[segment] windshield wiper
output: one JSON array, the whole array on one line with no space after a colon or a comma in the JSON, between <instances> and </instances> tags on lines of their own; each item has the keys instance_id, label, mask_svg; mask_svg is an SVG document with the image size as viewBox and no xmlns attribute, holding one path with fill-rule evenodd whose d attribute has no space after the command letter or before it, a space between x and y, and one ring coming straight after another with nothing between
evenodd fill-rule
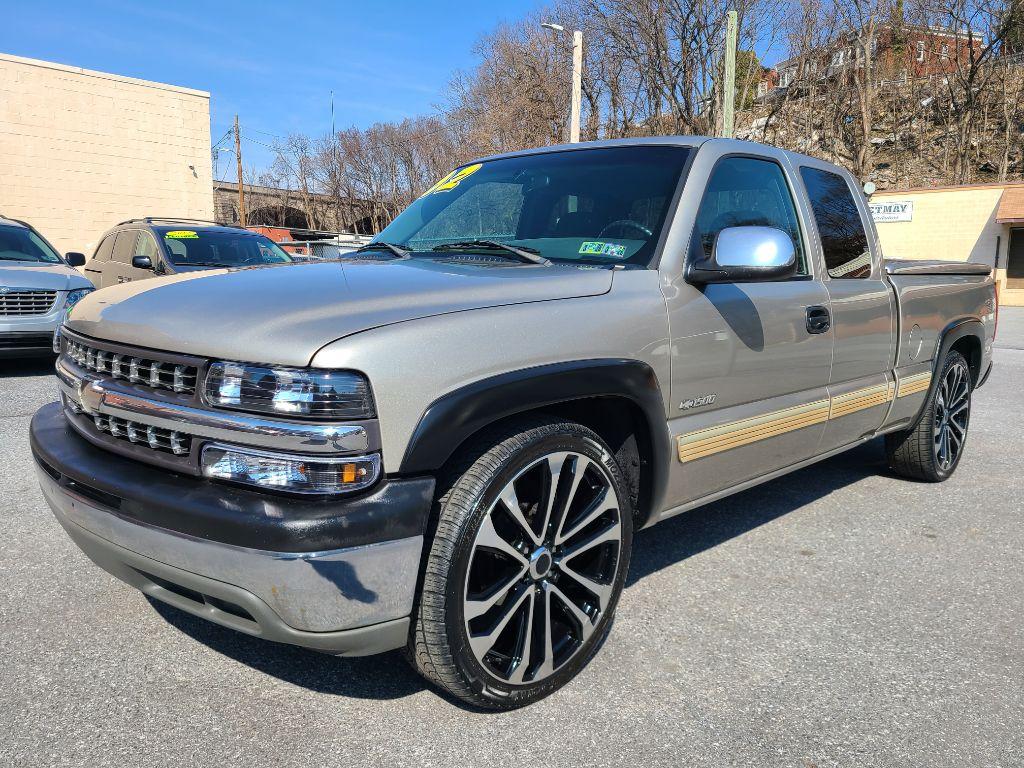
<instances>
[{"instance_id":1,"label":"windshield wiper","mask_svg":"<svg viewBox=\"0 0 1024 768\"><path fill-rule=\"evenodd\" d=\"M540 255L540 251L527 247L518 247L492 240L480 239L442 244L432 247L432 251L473 250L483 249L504 251L518 257L525 262L536 264L547 265L552 264L549 260Z\"/></svg>"},{"instance_id":2,"label":"windshield wiper","mask_svg":"<svg viewBox=\"0 0 1024 768\"><path fill-rule=\"evenodd\" d=\"M382 241L376 241L362 246L349 253L357 253L375 250L379 251L384 250L388 251L398 258L408 258L410 250L396 244Z\"/></svg>"}]
</instances>

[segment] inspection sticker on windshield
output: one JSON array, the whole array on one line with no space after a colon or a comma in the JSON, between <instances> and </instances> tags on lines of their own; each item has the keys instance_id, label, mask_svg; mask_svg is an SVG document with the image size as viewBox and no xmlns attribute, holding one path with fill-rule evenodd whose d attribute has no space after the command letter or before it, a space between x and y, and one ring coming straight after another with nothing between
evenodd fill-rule
<instances>
[{"instance_id":1,"label":"inspection sticker on windshield","mask_svg":"<svg viewBox=\"0 0 1024 768\"><path fill-rule=\"evenodd\" d=\"M424 193L424 197L431 194L447 191L454 189L464 180L482 167L482 163L477 163L451 172Z\"/></svg>"},{"instance_id":2,"label":"inspection sticker on windshield","mask_svg":"<svg viewBox=\"0 0 1024 768\"><path fill-rule=\"evenodd\" d=\"M578 253L610 256L616 258L624 258L626 255L624 245L597 241L588 241L581 244Z\"/></svg>"},{"instance_id":3,"label":"inspection sticker on windshield","mask_svg":"<svg viewBox=\"0 0 1024 768\"><path fill-rule=\"evenodd\" d=\"M177 230L169 231L164 234L164 238L185 239L198 239L198 235L195 231Z\"/></svg>"}]
</instances>

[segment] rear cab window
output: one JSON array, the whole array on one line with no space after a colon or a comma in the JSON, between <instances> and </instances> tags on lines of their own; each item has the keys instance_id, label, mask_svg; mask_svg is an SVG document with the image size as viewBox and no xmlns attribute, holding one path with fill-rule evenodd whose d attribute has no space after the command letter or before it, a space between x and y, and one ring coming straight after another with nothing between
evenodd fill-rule
<instances>
[{"instance_id":1,"label":"rear cab window","mask_svg":"<svg viewBox=\"0 0 1024 768\"><path fill-rule=\"evenodd\" d=\"M807 166L800 166L800 173L808 195L820 238L827 274L834 279L865 279L870 277L872 272L872 261L864 224L848 183L845 178L835 173Z\"/></svg>"}]
</instances>

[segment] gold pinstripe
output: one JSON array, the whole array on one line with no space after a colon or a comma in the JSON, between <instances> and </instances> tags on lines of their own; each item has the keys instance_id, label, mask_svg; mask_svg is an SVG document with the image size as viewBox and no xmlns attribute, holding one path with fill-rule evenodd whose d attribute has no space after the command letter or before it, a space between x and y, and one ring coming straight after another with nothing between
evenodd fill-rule
<instances>
[{"instance_id":1,"label":"gold pinstripe","mask_svg":"<svg viewBox=\"0 0 1024 768\"><path fill-rule=\"evenodd\" d=\"M684 463L834 419L838 419L859 411L887 404L894 399L925 390L930 385L931 373L927 371L900 380L899 385L892 381L864 388L832 397L684 434L677 437L678 459Z\"/></svg>"},{"instance_id":2,"label":"gold pinstripe","mask_svg":"<svg viewBox=\"0 0 1024 768\"><path fill-rule=\"evenodd\" d=\"M899 383L897 397L903 397L926 390L930 385L932 375L930 371L926 371L921 373L902 378Z\"/></svg>"}]
</instances>

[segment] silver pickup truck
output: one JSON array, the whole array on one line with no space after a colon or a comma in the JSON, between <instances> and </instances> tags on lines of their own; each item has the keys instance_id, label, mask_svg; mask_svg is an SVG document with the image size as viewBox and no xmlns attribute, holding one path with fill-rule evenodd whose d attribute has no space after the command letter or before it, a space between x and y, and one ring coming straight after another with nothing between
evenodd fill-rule
<instances>
[{"instance_id":1,"label":"silver pickup truck","mask_svg":"<svg viewBox=\"0 0 1024 768\"><path fill-rule=\"evenodd\" d=\"M215 271L115 286L86 297L69 316L57 365L61 400L37 412L30 439L45 497L69 535L98 565L156 599L240 632L337 654L359 655L404 648L418 670L449 693L481 707L511 708L543 697L572 679L602 645L626 577L634 531L882 436L893 472L915 480L942 481L955 471L964 451L972 393L989 375L997 309L989 267L967 263L883 261L865 199L852 175L826 162L751 143L689 136L561 146L489 158L455 169L403 212L371 245L337 263Z\"/></svg>"}]
</instances>

